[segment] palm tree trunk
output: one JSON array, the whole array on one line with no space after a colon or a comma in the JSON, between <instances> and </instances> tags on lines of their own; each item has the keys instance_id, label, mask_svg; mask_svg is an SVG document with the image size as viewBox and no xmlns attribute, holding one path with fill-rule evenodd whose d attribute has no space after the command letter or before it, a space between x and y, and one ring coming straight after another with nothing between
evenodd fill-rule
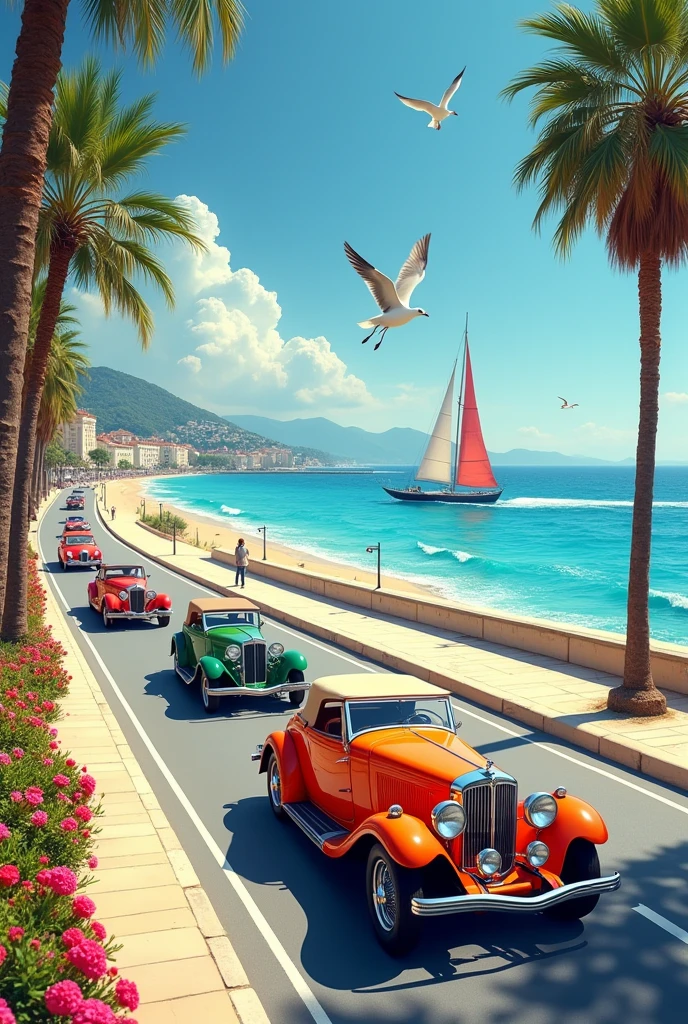
<instances>
[{"instance_id":1,"label":"palm tree trunk","mask_svg":"<svg viewBox=\"0 0 688 1024\"><path fill-rule=\"evenodd\" d=\"M656 687L652 677L650 655L649 597L654 475L659 402L659 372L661 348L661 305L662 301L661 260L657 253L647 253L641 258L638 281L641 331L640 336L641 369L640 380L640 405L630 559L627 614L627 632L623 684L611 690L608 699L608 706L611 710L631 713L637 716L656 716L666 712L666 698Z\"/></svg>"},{"instance_id":2,"label":"palm tree trunk","mask_svg":"<svg viewBox=\"0 0 688 1024\"><path fill-rule=\"evenodd\" d=\"M29 498L36 442L37 426L52 341L71 259L77 246L71 239L66 242L60 240L52 246L46 288L32 353L27 365L28 380L24 408L22 413L16 462L16 471L11 513L10 552L7 567L7 585L0 636L3 640L14 641L23 636L27 629L27 549L29 513Z\"/></svg>"},{"instance_id":3,"label":"palm tree trunk","mask_svg":"<svg viewBox=\"0 0 688 1024\"><path fill-rule=\"evenodd\" d=\"M53 91L59 69L66 17L69 0L24 0L22 22L11 79L0 153L0 368L0 542L0 608L4 602L6 571L8 560L10 524L10 497L13 492L20 417L23 376L30 316L35 246L52 115Z\"/></svg>"}]
</instances>

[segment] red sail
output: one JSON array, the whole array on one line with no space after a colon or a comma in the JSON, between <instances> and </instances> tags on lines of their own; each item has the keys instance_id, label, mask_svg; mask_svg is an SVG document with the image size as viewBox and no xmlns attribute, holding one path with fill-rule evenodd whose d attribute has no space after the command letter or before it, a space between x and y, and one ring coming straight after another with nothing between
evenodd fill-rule
<instances>
[{"instance_id":1,"label":"red sail","mask_svg":"<svg viewBox=\"0 0 688 1024\"><path fill-rule=\"evenodd\" d=\"M466 348L463 413L456 484L467 486L492 488L498 486L492 470L483 438L476 400L468 342L466 338Z\"/></svg>"}]
</instances>

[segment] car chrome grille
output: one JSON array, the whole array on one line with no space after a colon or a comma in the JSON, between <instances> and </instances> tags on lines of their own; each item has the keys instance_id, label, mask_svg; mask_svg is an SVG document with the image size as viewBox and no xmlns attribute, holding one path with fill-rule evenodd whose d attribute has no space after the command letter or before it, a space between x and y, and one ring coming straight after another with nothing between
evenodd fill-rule
<instances>
[{"instance_id":1,"label":"car chrome grille","mask_svg":"<svg viewBox=\"0 0 688 1024\"><path fill-rule=\"evenodd\" d=\"M482 850L488 848L496 849L502 857L502 874L510 870L514 862L517 817L517 786L515 781L510 779L491 779L483 777L480 781L471 783L462 791L462 801L466 815L467 823L463 838L462 866L470 870L475 868L477 854Z\"/></svg>"},{"instance_id":2,"label":"car chrome grille","mask_svg":"<svg viewBox=\"0 0 688 1024\"><path fill-rule=\"evenodd\" d=\"M140 613L145 610L145 593L144 588L138 585L135 585L129 588L129 607L131 612Z\"/></svg>"},{"instance_id":3,"label":"car chrome grille","mask_svg":"<svg viewBox=\"0 0 688 1024\"><path fill-rule=\"evenodd\" d=\"M87 562L89 559L89 552L86 550L82 550L80 553L79 558L81 562Z\"/></svg>"},{"instance_id":4,"label":"car chrome grille","mask_svg":"<svg viewBox=\"0 0 688 1024\"><path fill-rule=\"evenodd\" d=\"M244 644L242 649L244 672L244 683L246 684L266 682L267 676L266 669L267 665L266 648L267 644L263 641L249 641Z\"/></svg>"}]
</instances>

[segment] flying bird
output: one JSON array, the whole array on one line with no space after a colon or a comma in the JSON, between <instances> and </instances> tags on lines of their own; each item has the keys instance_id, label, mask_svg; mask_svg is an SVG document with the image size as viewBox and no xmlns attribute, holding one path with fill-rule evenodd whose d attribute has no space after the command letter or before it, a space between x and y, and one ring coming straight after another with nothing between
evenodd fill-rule
<instances>
[{"instance_id":1,"label":"flying bird","mask_svg":"<svg viewBox=\"0 0 688 1024\"><path fill-rule=\"evenodd\" d=\"M395 283L360 256L347 242L344 243L345 253L354 270L362 277L383 313L382 314L360 322L357 326L374 329L361 341L364 345L381 327L381 334L373 350L379 348L389 327L399 327L420 316L430 316L421 308L410 308L408 304L415 288L424 278L427 265L430 234L426 234L414 244L409 256L402 267Z\"/></svg>"},{"instance_id":2,"label":"flying bird","mask_svg":"<svg viewBox=\"0 0 688 1024\"><path fill-rule=\"evenodd\" d=\"M439 105L432 104L432 102L403 96L396 92L395 93L402 103L413 109L429 114L431 119L427 127L440 130L442 122L449 116L458 116L456 111L449 110L448 106L452 98L460 86L466 67L456 77L443 95Z\"/></svg>"},{"instance_id":3,"label":"flying bird","mask_svg":"<svg viewBox=\"0 0 688 1024\"><path fill-rule=\"evenodd\" d=\"M563 404L562 403L561 409L570 409L578 407L578 403L569 404L567 400L561 396L556 396L561 400Z\"/></svg>"}]
</instances>

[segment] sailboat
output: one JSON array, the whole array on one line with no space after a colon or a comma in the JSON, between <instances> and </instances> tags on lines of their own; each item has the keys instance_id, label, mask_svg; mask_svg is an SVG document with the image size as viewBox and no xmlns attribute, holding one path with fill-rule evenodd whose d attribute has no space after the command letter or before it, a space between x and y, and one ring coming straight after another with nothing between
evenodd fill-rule
<instances>
[{"instance_id":1,"label":"sailboat","mask_svg":"<svg viewBox=\"0 0 688 1024\"><path fill-rule=\"evenodd\" d=\"M410 486L404 489L383 488L393 498L408 501L458 503L495 503L503 492L494 476L483 438L475 393L468 338L468 319L464 337L461 384L459 393L456 432L456 456L452 461L452 427L455 379L458 360L454 365L442 405L422 460L415 477L415 481L428 481L449 485L441 490L422 490L420 486ZM456 485L478 489L457 491Z\"/></svg>"}]
</instances>

